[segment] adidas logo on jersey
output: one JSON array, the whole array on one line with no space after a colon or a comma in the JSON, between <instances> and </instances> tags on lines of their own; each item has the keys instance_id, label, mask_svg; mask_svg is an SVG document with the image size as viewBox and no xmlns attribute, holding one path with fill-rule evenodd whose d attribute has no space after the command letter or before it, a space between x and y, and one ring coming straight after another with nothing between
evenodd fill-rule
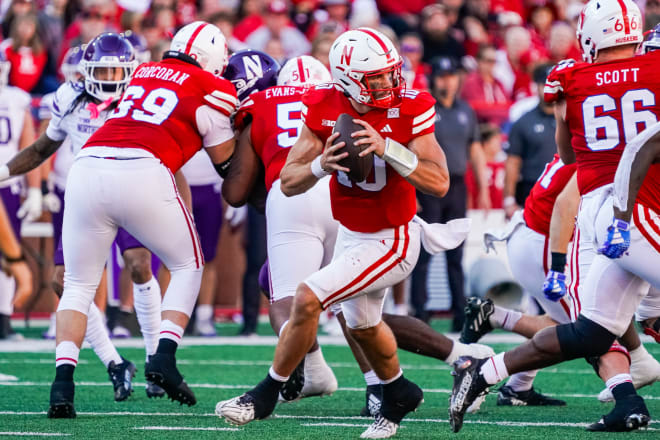
<instances>
[{"instance_id":1,"label":"adidas logo on jersey","mask_svg":"<svg viewBox=\"0 0 660 440\"><path fill-rule=\"evenodd\" d=\"M391 126L390 128L389 124L386 124L380 131L384 133L391 133L392 131Z\"/></svg>"}]
</instances>

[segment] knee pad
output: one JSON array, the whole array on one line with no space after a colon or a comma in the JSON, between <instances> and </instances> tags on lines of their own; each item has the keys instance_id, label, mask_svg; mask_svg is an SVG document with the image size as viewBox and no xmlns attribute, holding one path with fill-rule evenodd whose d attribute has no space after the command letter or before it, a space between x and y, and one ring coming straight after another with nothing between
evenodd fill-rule
<instances>
[{"instance_id":1,"label":"knee pad","mask_svg":"<svg viewBox=\"0 0 660 440\"><path fill-rule=\"evenodd\" d=\"M75 290L65 289L62 295L58 306L57 311L66 310L74 310L87 315L91 304L93 302L95 291L90 295L88 295L80 291Z\"/></svg>"},{"instance_id":2,"label":"knee pad","mask_svg":"<svg viewBox=\"0 0 660 440\"><path fill-rule=\"evenodd\" d=\"M598 324L580 315L576 321L571 323L557 326L557 335L562 353L567 360L583 357L587 358L601 356L609 350L616 338L614 334Z\"/></svg>"}]
</instances>

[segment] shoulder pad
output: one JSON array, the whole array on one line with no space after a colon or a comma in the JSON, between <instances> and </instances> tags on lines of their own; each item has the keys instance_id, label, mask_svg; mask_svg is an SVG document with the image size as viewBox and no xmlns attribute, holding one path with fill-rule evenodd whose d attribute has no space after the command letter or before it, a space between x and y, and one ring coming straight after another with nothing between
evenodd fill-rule
<instances>
[{"instance_id":1,"label":"shoulder pad","mask_svg":"<svg viewBox=\"0 0 660 440\"><path fill-rule=\"evenodd\" d=\"M227 116L231 116L236 110L239 104L235 88L227 79L216 77L207 72L206 73L215 80L209 81L206 90L207 94L203 98L205 103L211 107Z\"/></svg>"},{"instance_id":2,"label":"shoulder pad","mask_svg":"<svg viewBox=\"0 0 660 440\"><path fill-rule=\"evenodd\" d=\"M334 83L329 83L325 84L320 84L313 87L308 90L303 96L303 103L307 106L318 104L324 101L329 96L333 94L338 92L337 87Z\"/></svg>"},{"instance_id":3,"label":"shoulder pad","mask_svg":"<svg viewBox=\"0 0 660 440\"><path fill-rule=\"evenodd\" d=\"M234 118L234 129L241 131L250 123L251 123L254 116L253 112L258 109L260 104L263 100L263 91L259 92L253 93L241 103Z\"/></svg>"},{"instance_id":4,"label":"shoulder pad","mask_svg":"<svg viewBox=\"0 0 660 440\"><path fill-rule=\"evenodd\" d=\"M406 89L401 93L402 101L400 111L402 115L415 117L425 112L434 107L436 101L429 92L421 91L410 89Z\"/></svg>"},{"instance_id":5,"label":"shoulder pad","mask_svg":"<svg viewBox=\"0 0 660 440\"><path fill-rule=\"evenodd\" d=\"M77 98L84 92L84 89L77 87L69 82L66 82L60 86L55 93L55 97L52 103L52 110L55 115L61 117L67 113L72 107Z\"/></svg>"}]
</instances>

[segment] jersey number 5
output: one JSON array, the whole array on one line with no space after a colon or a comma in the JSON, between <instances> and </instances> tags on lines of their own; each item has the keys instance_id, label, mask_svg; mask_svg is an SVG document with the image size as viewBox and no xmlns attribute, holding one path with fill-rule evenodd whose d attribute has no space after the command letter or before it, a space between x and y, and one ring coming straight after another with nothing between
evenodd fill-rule
<instances>
[{"instance_id":1,"label":"jersey number 5","mask_svg":"<svg viewBox=\"0 0 660 440\"><path fill-rule=\"evenodd\" d=\"M164 88L158 88L151 91L142 100L140 109L136 104L136 101L142 98L145 93L145 89L140 86L130 86L126 90L114 113L111 114L108 119L126 117L131 111L131 118L135 120L158 125L162 124L170 115L176 107L179 101L176 93L171 90Z\"/></svg>"},{"instance_id":2,"label":"jersey number 5","mask_svg":"<svg viewBox=\"0 0 660 440\"><path fill-rule=\"evenodd\" d=\"M636 103L640 103L640 107L649 107L655 105L655 95L648 89L628 90L620 99L620 103L618 107L616 100L607 94L594 95L587 98L582 105L583 120L587 145L593 151L609 150L615 148L623 142L628 143L640 132L658 120L652 111L645 109L636 109ZM602 113L618 110L619 114L614 116L608 115L597 115L597 109ZM624 137L621 137L618 120L622 120L622 125Z\"/></svg>"}]
</instances>

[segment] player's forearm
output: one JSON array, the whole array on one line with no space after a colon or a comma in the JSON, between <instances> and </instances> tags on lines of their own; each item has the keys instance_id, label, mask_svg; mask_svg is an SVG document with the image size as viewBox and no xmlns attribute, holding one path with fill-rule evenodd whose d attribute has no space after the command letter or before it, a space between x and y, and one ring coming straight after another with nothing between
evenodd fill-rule
<instances>
[{"instance_id":1,"label":"player's forearm","mask_svg":"<svg viewBox=\"0 0 660 440\"><path fill-rule=\"evenodd\" d=\"M22 175L36 168L47 159L58 149L62 142L52 140L43 134L31 145L23 149L13 158L7 164L10 176Z\"/></svg>"},{"instance_id":2,"label":"player's forearm","mask_svg":"<svg viewBox=\"0 0 660 440\"><path fill-rule=\"evenodd\" d=\"M628 144L619 163L614 181L614 217L618 219L630 222L638 193L642 185L651 164L660 160L660 123L653 128L653 133L649 132L646 137L643 133L639 135Z\"/></svg>"},{"instance_id":3,"label":"player's forearm","mask_svg":"<svg viewBox=\"0 0 660 440\"><path fill-rule=\"evenodd\" d=\"M515 190L519 177L520 170L522 161L520 157L513 155L509 155L506 160L505 165L505 180L504 184L503 193L504 198L511 197L515 197Z\"/></svg>"},{"instance_id":4,"label":"player's forearm","mask_svg":"<svg viewBox=\"0 0 660 440\"><path fill-rule=\"evenodd\" d=\"M559 156L564 164L572 164L576 160L574 151L571 144L571 135L567 124L565 120L565 103L563 106L559 104L555 108L555 114L556 126L555 139Z\"/></svg>"},{"instance_id":5,"label":"player's forearm","mask_svg":"<svg viewBox=\"0 0 660 440\"><path fill-rule=\"evenodd\" d=\"M448 191L450 182L448 172L436 163L430 160L420 159L417 167L414 172L407 176L407 180L417 189L422 192L437 197L444 197Z\"/></svg>"},{"instance_id":6,"label":"player's forearm","mask_svg":"<svg viewBox=\"0 0 660 440\"><path fill-rule=\"evenodd\" d=\"M281 191L288 197L304 193L315 185L319 178L312 174L311 163L301 162L287 162L280 174Z\"/></svg>"},{"instance_id":7,"label":"player's forearm","mask_svg":"<svg viewBox=\"0 0 660 440\"><path fill-rule=\"evenodd\" d=\"M575 174L566 185L566 186L558 196L554 204L550 224L550 232L549 243L551 252L561 253L566 254L571 237L572 237L575 224L575 218L577 214L579 206L580 197Z\"/></svg>"}]
</instances>

